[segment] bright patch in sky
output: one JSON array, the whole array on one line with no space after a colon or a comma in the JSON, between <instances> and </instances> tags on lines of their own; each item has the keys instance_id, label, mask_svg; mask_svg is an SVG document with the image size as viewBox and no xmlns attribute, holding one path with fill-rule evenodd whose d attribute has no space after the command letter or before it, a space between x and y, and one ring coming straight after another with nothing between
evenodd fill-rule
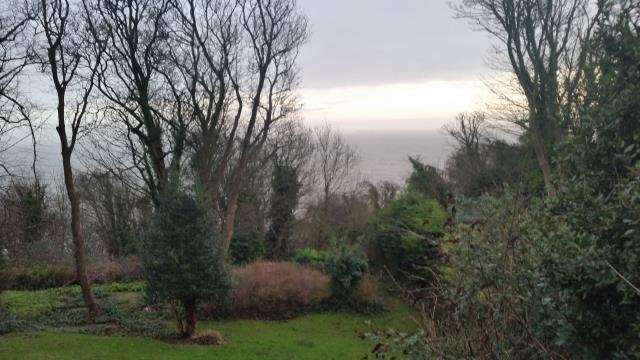
<instances>
[{"instance_id":1,"label":"bright patch in sky","mask_svg":"<svg viewBox=\"0 0 640 360\"><path fill-rule=\"evenodd\" d=\"M331 122L344 130L369 129L439 129L445 123L451 120L457 113L477 109L482 102L484 88L481 81L427 81L427 82L366 86L343 87L324 89L302 89L300 92L305 120L311 124L322 122Z\"/></svg>"}]
</instances>

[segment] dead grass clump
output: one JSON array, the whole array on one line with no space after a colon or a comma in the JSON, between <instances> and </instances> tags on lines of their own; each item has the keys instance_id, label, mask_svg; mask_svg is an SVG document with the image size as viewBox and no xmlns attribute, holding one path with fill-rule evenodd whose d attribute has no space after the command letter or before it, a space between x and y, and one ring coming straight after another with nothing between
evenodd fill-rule
<instances>
[{"instance_id":1,"label":"dead grass clump","mask_svg":"<svg viewBox=\"0 0 640 360\"><path fill-rule=\"evenodd\" d=\"M366 303L375 303L379 301L379 296L378 281L370 274L365 274L364 276L358 284L354 292L354 296L359 302Z\"/></svg>"},{"instance_id":2,"label":"dead grass clump","mask_svg":"<svg viewBox=\"0 0 640 360\"><path fill-rule=\"evenodd\" d=\"M199 334L195 334L188 339L188 342L195 344L202 345L225 345L225 342L224 338L220 332L213 330L208 330Z\"/></svg>"}]
</instances>

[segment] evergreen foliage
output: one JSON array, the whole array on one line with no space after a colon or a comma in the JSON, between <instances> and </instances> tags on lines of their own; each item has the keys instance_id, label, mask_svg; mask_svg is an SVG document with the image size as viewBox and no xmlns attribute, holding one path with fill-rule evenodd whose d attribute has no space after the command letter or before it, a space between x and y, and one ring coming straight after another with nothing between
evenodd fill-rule
<instances>
[{"instance_id":1,"label":"evergreen foliage","mask_svg":"<svg viewBox=\"0 0 640 360\"><path fill-rule=\"evenodd\" d=\"M332 294L335 301L342 305L351 305L355 289L368 271L368 264L366 256L358 245L350 245L342 244L328 254L324 260L324 272L330 277L331 281Z\"/></svg>"},{"instance_id":2,"label":"evergreen foliage","mask_svg":"<svg viewBox=\"0 0 640 360\"><path fill-rule=\"evenodd\" d=\"M282 259L288 254L288 239L290 236L290 230L291 222L294 218L294 212L298 204L299 195L301 188L301 184L298 178L298 169L292 166L275 164L273 171L271 205L269 213L270 225L267 235L267 254L270 259Z\"/></svg>"},{"instance_id":3,"label":"evergreen foliage","mask_svg":"<svg viewBox=\"0 0 640 360\"><path fill-rule=\"evenodd\" d=\"M444 233L444 227L448 216L445 210L434 200L421 193L414 191L407 191L379 212L376 219L376 243L383 258L392 271L399 272L418 274L426 281L430 281L433 277L436 267L441 261L444 255L441 244Z\"/></svg>"},{"instance_id":4,"label":"evergreen foliage","mask_svg":"<svg viewBox=\"0 0 640 360\"><path fill-rule=\"evenodd\" d=\"M407 187L408 189L425 195L438 201L442 206L446 207L449 202L450 194L449 186L442 176L438 169L430 165L423 163L418 159L409 156L409 160L412 166L412 172L407 181Z\"/></svg>"},{"instance_id":5,"label":"evergreen foliage","mask_svg":"<svg viewBox=\"0 0 640 360\"><path fill-rule=\"evenodd\" d=\"M218 245L216 234L212 233L211 216L201 202L177 186L174 181L161 196L159 205L144 238L144 258L147 299L152 303L167 302L179 302L184 306L187 318L187 327L182 335L191 336L195 328L195 306L197 302L219 300L225 297L229 289L229 279L225 268L223 255Z\"/></svg>"},{"instance_id":6,"label":"evergreen foliage","mask_svg":"<svg viewBox=\"0 0 640 360\"><path fill-rule=\"evenodd\" d=\"M265 252L262 236L256 228L242 228L234 232L230 246L229 253L231 260L234 265L242 265L250 263L260 258Z\"/></svg>"}]
</instances>

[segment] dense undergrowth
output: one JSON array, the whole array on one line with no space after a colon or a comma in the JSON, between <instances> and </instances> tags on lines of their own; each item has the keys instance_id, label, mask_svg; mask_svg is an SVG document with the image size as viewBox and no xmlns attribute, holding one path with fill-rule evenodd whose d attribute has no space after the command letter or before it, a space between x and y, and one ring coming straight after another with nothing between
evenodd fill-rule
<instances>
[{"instance_id":1,"label":"dense undergrowth","mask_svg":"<svg viewBox=\"0 0 640 360\"><path fill-rule=\"evenodd\" d=\"M19 265L4 264L0 271L0 290L38 290L77 284L76 276L74 267L70 265L41 263L43 264ZM88 275L92 283L103 284L118 282L126 282L141 281L143 278L142 262L136 256L127 256L118 258L110 261L106 261L90 266L88 270Z\"/></svg>"}]
</instances>

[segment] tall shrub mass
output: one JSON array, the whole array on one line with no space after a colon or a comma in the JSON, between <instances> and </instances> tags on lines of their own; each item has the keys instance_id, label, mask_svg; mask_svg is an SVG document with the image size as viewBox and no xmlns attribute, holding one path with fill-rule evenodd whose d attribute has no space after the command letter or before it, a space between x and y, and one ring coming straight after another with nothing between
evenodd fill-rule
<instances>
[{"instance_id":1,"label":"tall shrub mass","mask_svg":"<svg viewBox=\"0 0 640 360\"><path fill-rule=\"evenodd\" d=\"M182 336L189 337L195 332L196 318L196 306L198 302L222 299L227 295L230 284L218 238L211 230L210 214L198 199L173 183L161 196L158 208L144 237L144 261L146 285L146 295L151 303L179 303L184 307L185 323L176 315L177 330Z\"/></svg>"}]
</instances>

